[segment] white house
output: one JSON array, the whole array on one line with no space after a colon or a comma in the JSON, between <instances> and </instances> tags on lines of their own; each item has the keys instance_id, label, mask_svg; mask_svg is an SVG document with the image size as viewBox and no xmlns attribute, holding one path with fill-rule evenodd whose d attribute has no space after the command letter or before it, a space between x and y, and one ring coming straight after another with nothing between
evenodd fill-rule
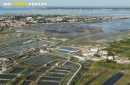
<instances>
[{"instance_id":1,"label":"white house","mask_svg":"<svg viewBox=\"0 0 130 85\"><path fill-rule=\"evenodd\" d=\"M84 60L85 58L86 57L81 57L76 55L73 56L81 60Z\"/></svg>"},{"instance_id":2,"label":"white house","mask_svg":"<svg viewBox=\"0 0 130 85\"><path fill-rule=\"evenodd\" d=\"M33 21L33 18L31 17L27 17L26 20L29 21Z\"/></svg>"},{"instance_id":3,"label":"white house","mask_svg":"<svg viewBox=\"0 0 130 85\"><path fill-rule=\"evenodd\" d=\"M109 53L106 51L100 51L100 55L107 55Z\"/></svg>"},{"instance_id":4,"label":"white house","mask_svg":"<svg viewBox=\"0 0 130 85\"><path fill-rule=\"evenodd\" d=\"M42 49L41 48L39 52L42 53L48 53L48 51L45 51Z\"/></svg>"},{"instance_id":5,"label":"white house","mask_svg":"<svg viewBox=\"0 0 130 85\"><path fill-rule=\"evenodd\" d=\"M99 49L97 48L93 48L89 49L92 53L97 53Z\"/></svg>"}]
</instances>

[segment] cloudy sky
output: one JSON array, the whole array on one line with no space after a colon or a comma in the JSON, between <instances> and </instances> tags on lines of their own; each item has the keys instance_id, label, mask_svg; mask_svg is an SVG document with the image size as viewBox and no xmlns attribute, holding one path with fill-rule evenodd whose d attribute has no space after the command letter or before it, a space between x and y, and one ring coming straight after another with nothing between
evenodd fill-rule
<instances>
[{"instance_id":1,"label":"cloudy sky","mask_svg":"<svg viewBox=\"0 0 130 85\"><path fill-rule=\"evenodd\" d=\"M2 6L4 2L44 2L48 4L48 6L130 6L130 0L0 0L0 6Z\"/></svg>"}]
</instances>

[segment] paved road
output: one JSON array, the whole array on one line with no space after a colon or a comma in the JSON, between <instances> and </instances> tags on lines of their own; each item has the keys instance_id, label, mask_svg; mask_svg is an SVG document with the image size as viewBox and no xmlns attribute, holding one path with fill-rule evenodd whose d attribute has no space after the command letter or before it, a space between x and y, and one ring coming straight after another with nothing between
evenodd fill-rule
<instances>
[{"instance_id":1,"label":"paved road","mask_svg":"<svg viewBox=\"0 0 130 85\"><path fill-rule=\"evenodd\" d=\"M80 63L76 63L80 66L78 69L72 76L68 82L67 81L67 85L70 85L71 82L76 75L78 73L82 66Z\"/></svg>"}]
</instances>

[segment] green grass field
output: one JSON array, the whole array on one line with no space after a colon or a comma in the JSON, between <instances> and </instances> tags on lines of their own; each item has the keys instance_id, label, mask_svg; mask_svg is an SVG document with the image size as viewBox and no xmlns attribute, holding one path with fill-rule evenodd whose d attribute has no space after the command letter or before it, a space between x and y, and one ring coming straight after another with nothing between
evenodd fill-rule
<instances>
[{"instance_id":1,"label":"green grass field","mask_svg":"<svg viewBox=\"0 0 130 85\"><path fill-rule=\"evenodd\" d=\"M109 44L111 45L106 49L104 50L107 50L110 54L111 56L111 54L118 55L120 57L129 57L130 59L130 39L126 39L119 41L115 41Z\"/></svg>"},{"instance_id":2,"label":"green grass field","mask_svg":"<svg viewBox=\"0 0 130 85\"><path fill-rule=\"evenodd\" d=\"M98 78L91 82L89 85L101 85L110 78L119 72L123 72L126 74L118 80L114 85L127 85L130 81L129 82L130 78L130 74L129 65L126 65L114 63L97 62L92 63L88 68L90 69L88 72L84 73L84 74L80 80L76 85L85 85L99 74L101 74ZM114 66L114 70L113 68Z\"/></svg>"}]
</instances>

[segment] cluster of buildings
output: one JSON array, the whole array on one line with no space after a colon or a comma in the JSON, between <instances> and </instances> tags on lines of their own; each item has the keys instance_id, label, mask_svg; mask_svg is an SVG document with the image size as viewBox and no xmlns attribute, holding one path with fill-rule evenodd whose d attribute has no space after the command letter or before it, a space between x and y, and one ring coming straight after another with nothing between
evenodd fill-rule
<instances>
[{"instance_id":1,"label":"cluster of buildings","mask_svg":"<svg viewBox=\"0 0 130 85\"><path fill-rule=\"evenodd\" d=\"M55 16L51 15L45 16L47 15L22 15L16 16L18 15L14 16L16 15L12 16L1 16L0 19L0 26L8 27L8 28L12 29L16 27L28 26L26 25L30 24L43 23L43 24L46 23L63 23L67 22L71 23L78 22L98 21L114 20L119 19L130 18L130 16L126 16L122 17L121 16L115 17L81 17L71 16L65 15L59 16L61 15L57 16L59 15Z\"/></svg>"},{"instance_id":2,"label":"cluster of buildings","mask_svg":"<svg viewBox=\"0 0 130 85\"><path fill-rule=\"evenodd\" d=\"M26 17L25 21L26 21L27 24L35 24L39 22L37 21L36 21L31 17Z\"/></svg>"},{"instance_id":3,"label":"cluster of buildings","mask_svg":"<svg viewBox=\"0 0 130 85\"><path fill-rule=\"evenodd\" d=\"M7 28L12 29L16 27L21 27L26 26L26 22L17 20L3 20L5 21L0 21L0 26L3 27L9 27Z\"/></svg>"},{"instance_id":4,"label":"cluster of buildings","mask_svg":"<svg viewBox=\"0 0 130 85\"><path fill-rule=\"evenodd\" d=\"M12 59L8 58L0 58L0 74L2 74L5 70L6 72L6 69L10 68L14 65L14 61Z\"/></svg>"},{"instance_id":5,"label":"cluster of buildings","mask_svg":"<svg viewBox=\"0 0 130 85\"><path fill-rule=\"evenodd\" d=\"M87 46L89 47L79 48L76 52L75 50L75 54L70 54L77 58L81 60L90 59L92 59L94 61L107 60L105 59L112 60L113 60L117 62L118 63L122 63L123 61L122 60L118 59L118 56L114 55L116 56L108 56L108 51L102 49L107 48L105 47L91 47ZM124 60L125 63L126 61L126 60ZM98 57L93 57L96 56ZM127 61L128 62L128 59Z\"/></svg>"},{"instance_id":6,"label":"cluster of buildings","mask_svg":"<svg viewBox=\"0 0 130 85\"><path fill-rule=\"evenodd\" d=\"M26 56L27 57L31 56L32 55L34 54L32 53L39 52L39 48L37 47L31 47L31 48L25 51L24 51L18 55L18 58L22 58Z\"/></svg>"},{"instance_id":7,"label":"cluster of buildings","mask_svg":"<svg viewBox=\"0 0 130 85\"><path fill-rule=\"evenodd\" d=\"M99 47L101 48L97 47L84 47L86 48L81 48L76 51L74 55L73 53L74 57L75 57L79 59L83 60L87 58L90 58L97 55L101 57L100 58L106 59L113 60L115 59L119 56L108 56L108 52L105 50L101 50L105 48L106 47ZM113 58L114 58L114 59L113 59Z\"/></svg>"},{"instance_id":8,"label":"cluster of buildings","mask_svg":"<svg viewBox=\"0 0 130 85\"><path fill-rule=\"evenodd\" d=\"M100 49L96 47L91 47L93 48L89 47L88 48L84 47L86 48L81 48L78 50L77 50L75 55L73 56L82 60L83 60L87 57L91 57L95 55L95 54L99 54L100 50Z\"/></svg>"}]
</instances>

